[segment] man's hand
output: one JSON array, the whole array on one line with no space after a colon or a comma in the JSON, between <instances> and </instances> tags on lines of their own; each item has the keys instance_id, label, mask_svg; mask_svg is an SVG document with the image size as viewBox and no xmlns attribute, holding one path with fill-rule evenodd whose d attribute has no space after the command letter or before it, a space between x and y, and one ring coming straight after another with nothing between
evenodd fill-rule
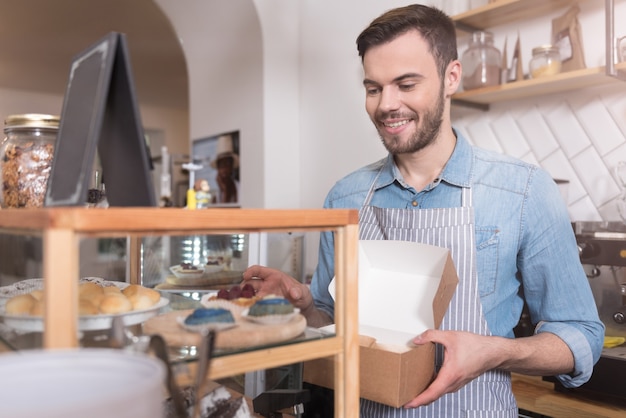
<instances>
[{"instance_id":1,"label":"man's hand","mask_svg":"<svg viewBox=\"0 0 626 418\"><path fill-rule=\"evenodd\" d=\"M248 268L243 274L243 278L244 282L252 285L257 295L261 297L271 294L279 295L287 299L296 307L302 310L308 309L313 303L312 297L306 286L290 276L281 271L266 267L255 265Z\"/></svg>"},{"instance_id":2,"label":"man's hand","mask_svg":"<svg viewBox=\"0 0 626 418\"><path fill-rule=\"evenodd\" d=\"M451 331L428 330L413 340L415 344L420 345L430 343L438 343L444 345L444 363L435 379L428 388L407 404L404 408L411 408L431 403L445 394L454 392L484 372L497 366L492 346L489 341L495 337L487 337L465 332Z\"/></svg>"},{"instance_id":3,"label":"man's hand","mask_svg":"<svg viewBox=\"0 0 626 418\"><path fill-rule=\"evenodd\" d=\"M467 332L453 331L427 330L412 341L416 344L438 343L444 346L444 362L437 376L428 388L407 404L404 408L411 408L429 404L447 393L455 392L475 378L487 371L498 368L505 370L532 375L554 375L571 372L573 368L573 357L567 345L556 335L549 333L542 333L524 338L509 338L490 336L483 336Z\"/></svg>"},{"instance_id":4,"label":"man's hand","mask_svg":"<svg viewBox=\"0 0 626 418\"><path fill-rule=\"evenodd\" d=\"M302 283L281 271L263 266L255 265L249 267L243 274L243 284L250 284L255 290L256 295L261 297L272 294L281 296L289 300L306 317L308 325L314 327L318 327L330 324L332 321L328 315L316 308L310 291L307 285Z\"/></svg>"}]
</instances>

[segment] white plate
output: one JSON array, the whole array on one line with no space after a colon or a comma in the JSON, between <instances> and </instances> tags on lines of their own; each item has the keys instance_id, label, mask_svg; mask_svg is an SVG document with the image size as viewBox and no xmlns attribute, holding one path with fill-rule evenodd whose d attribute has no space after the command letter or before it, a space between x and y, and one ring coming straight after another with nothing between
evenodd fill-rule
<instances>
[{"instance_id":1,"label":"white plate","mask_svg":"<svg viewBox=\"0 0 626 418\"><path fill-rule=\"evenodd\" d=\"M11 297L20 294L29 293L34 290L43 288L43 279L29 279L10 286L0 288L0 315L7 326L19 330L25 331L44 332L43 317L35 316L9 315L5 313L5 305L7 300ZM122 317L123 321L126 326L139 324L158 314L159 310L163 308L169 304L169 299L161 297L159 301L151 307L146 309L117 314L86 315L78 317L78 331L84 331L103 330L111 328L113 318L118 317ZM108 281L98 278L83 278L79 282L95 282L105 286L109 286L113 285L123 289L130 284L123 282Z\"/></svg>"},{"instance_id":2,"label":"white plate","mask_svg":"<svg viewBox=\"0 0 626 418\"><path fill-rule=\"evenodd\" d=\"M176 319L178 324L184 329L191 332L196 332L200 333L205 330L214 331L219 331L229 329L234 327L238 324L234 323L208 323L204 324L194 325L185 324L185 320L188 315L177 316Z\"/></svg>"},{"instance_id":3,"label":"white plate","mask_svg":"<svg viewBox=\"0 0 626 418\"><path fill-rule=\"evenodd\" d=\"M160 360L151 356L129 352L124 350L81 348L80 349L46 350L28 350L12 353L3 353L0 359L0 391L3 397L0 407L0 417L43 417L142 418L162 416L163 383L166 374L164 365Z\"/></svg>"},{"instance_id":4,"label":"white plate","mask_svg":"<svg viewBox=\"0 0 626 418\"><path fill-rule=\"evenodd\" d=\"M203 277L205 273L203 266L196 266L198 270L184 270L180 265L170 266L170 270L178 279L198 279Z\"/></svg>"},{"instance_id":5,"label":"white plate","mask_svg":"<svg viewBox=\"0 0 626 418\"><path fill-rule=\"evenodd\" d=\"M224 264L212 265L214 264L207 264L204 266L204 270L205 274L210 274L220 272L220 271L224 271Z\"/></svg>"},{"instance_id":6,"label":"white plate","mask_svg":"<svg viewBox=\"0 0 626 418\"><path fill-rule=\"evenodd\" d=\"M298 308L294 308L293 312L288 314L272 315L256 316L252 316L248 315L249 311L249 308L243 311L241 315L244 318L249 321L265 325L274 325L283 324L287 323L293 319L300 311Z\"/></svg>"}]
</instances>

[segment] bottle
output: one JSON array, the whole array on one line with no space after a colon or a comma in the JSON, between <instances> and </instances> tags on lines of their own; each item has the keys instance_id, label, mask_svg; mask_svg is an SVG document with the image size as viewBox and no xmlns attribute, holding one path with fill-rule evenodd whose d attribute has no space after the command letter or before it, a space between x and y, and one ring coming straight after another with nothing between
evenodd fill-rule
<instances>
[{"instance_id":1,"label":"bottle","mask_svg":"<svg viewBox=\"0 0 626 418\"><path fill-rule=\"evenodd\" d=\"M558 74L561 70L561 61L559 49L557 46L549 45L541 45L543 46L536 47L532 49L532 57L529 63L529 71L531 78L538 78Z\"/></svg>"},{"instance_id":2,"label":"bottle","mask_svg":"<svg viewBox=\"0 0 626 418\"><path fill-rule=\"evenodd\" d=\"M464 90L469 90L483 87L500 85L501 79L501 53L493 44L493 33L484 31L478 31L473 33L468 49L464 52L461 59L463 70L462 84Z\"/></svg>"},{"instance_id":3,"label":"bottle","mask_svg":"<svg viewBox=\"0 0 626 418\"><path fill-rule=\"evenodd\" d=\"M8 116L5 121L4 129L5 137L0 147L0 183L2 187L2 193L0 193L0 204L2 208L21 208L42 207L46 192L47 183L51 170L59 124L59 117L45 114L22 114Z\"/></svg>"},{"instance_id":4,"label":"bottle","mask_svg":"<svg viewBox=\"0 0 626 418\"><path fill-rule=\"evenodd\" d=\"M617 54L618 62L626 62L626 36L623 36L617 39Z\"/></svg>"}]
</instances>

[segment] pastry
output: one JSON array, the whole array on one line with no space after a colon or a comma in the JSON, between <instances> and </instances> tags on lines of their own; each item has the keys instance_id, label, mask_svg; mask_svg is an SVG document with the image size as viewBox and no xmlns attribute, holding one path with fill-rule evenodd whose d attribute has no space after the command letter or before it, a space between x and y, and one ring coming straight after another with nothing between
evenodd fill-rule
<instances>
[{"instance_id":1,"label":"pastry","mask_svg":"<svg viewBox=\"0 0 626 418\"><path fill-rule=\"evenodd\" d=\"M248 307L254 304L259 299L255 295L254 288L250 284L246 284L242 287L235 285L228 289L220 289L217 294L210 297L207 301L225 300L235 304L241 307Z\"/></svg>"},{"instance_id":2,"label":"pastry","mask_svg":"<svg viewBox=\"0 0 626 418\"><path fill-rule=\"evenodd\" d=\"M120 288L114 285L110 286L103 286L102 288L102 292L105 294L117 293L118 294L122 293Z\"/></svg>"},{"instance_id":3,"label":"pastry","mask_svg":"<svg viewBox=\"0 0 626 418\"><path fill-rule=\"evenodd\" d=\"M91 302L97 308L104 296L103 287L96 283L92 282L84 282L79 284L79 300L85 300Z\"/></svg>"},{"instance_id":4,"label":"pastry","mask_svg":"<svg viewBox=\"0 0 626 418\"><path fill-rule=\"evenodd\" d=\"M44 291L41 289L36 289L29 293L36 299L39 300L43 300L44 295Z\"/></svg>"},{"instance_id":5,"label":"pastry","mask_svg":"<svg viewBox=\"0 0 626 418\"><path fill-rule=\"evenodd\" d=\"M99 311L97 307L90 301L86 299L80 299L78 308L80 317L81 316L91 315L95 315L99 314Z\"/></svg>"},{"instance_id":6,"label":"pastry","mask_svg":"<svg viewBox=\"0 0 626 418\"><path fill-rule=\"evenodd\" d=\"M131 302L133 310L140 310L147 309L153 306L155 303L152 298L146 294L138 293L134 293L126 298Z\"/></svg>"},{"instance_id":7,"label":"pastry","mask_svg":"<svg viewBox=\"0 0 626 418\"><path fill-rule=\"evenodd\" d=\"M16 315L30 315L30 312L34 305L37 300L29 293L14 296L6 302L5 309L7 314Z\"/></svg>"},{"instance_id":8,"label":"pastry","mask_svg":"<svg viewBox=\"0 0 626 418\"><path fill-rule=\"evenodd\" d=\"M258 301L249 308L248 315L253 316L280 315L290 314L294 312L294 307L287 299L274 296L268 296Z\"/></svg>"},{"instance_id":9,"label":"pastry","mask_svg":"<svg viewBox=\"0 0 626 418\"><path fill-rule=\"evenodd\" d=\"M30 315L35 316L43 316L44 314L45 303L44 303L43 299L39 300L40 299L35 299L35 302L32 307L29 313Z\"/></svg>"},{"instance_id":10,"label":"pastry","mask_svg":"<svg viewBox=\"0 0 626 418\"><path fill-rule=\"evenodd\" d=\"M98 307L100 312L104 314L116 314L128 312L132 310L133 308L131 301L125 296L121 293L111 293L104 295Z\"/></svg>"},{"instance_id":11,"label":"pastry","mask_svg":"<svg viewBox=\"0 0 626 418\"><path fill-rule=\"evenodd\" d=\"M130 299L132 296L136 295L142 297L146 297L153 303L151 304L155 304L160 301L161 294L156 290L145 287L135 284L131 284L122 290L123 294Z\"/></svg>"},{"instance_id":12,"label":"pastry","mask_svg":"<svg viewBox=\"0 0 626 418\"><path fill-rule=\"evenodd\" d=\"M233 315L229 310L222 308L197 308L190 315L185 318L184 323L186 325L200 325L212 323L234 323L235 321Z\"/></svg>"},{"instance_id":13,"label":"pastry","mask_svg":"<svg viewBox=\"0 0 626 418\"><path fill-rule=\"evenodd\" d=\"M116 285L102 286L94 282L81 282L78 287L79 293L78 307L79 315L115 314L124 313L135 310L142 310L150 308L160 301L161 296L158 291L138 285L130 285L122 289ZM14 296L7 301L5 309L7 314L20 315L43 316L44 298L44 289L36 289L28 293Z\"/></svg>"}]
</instances>

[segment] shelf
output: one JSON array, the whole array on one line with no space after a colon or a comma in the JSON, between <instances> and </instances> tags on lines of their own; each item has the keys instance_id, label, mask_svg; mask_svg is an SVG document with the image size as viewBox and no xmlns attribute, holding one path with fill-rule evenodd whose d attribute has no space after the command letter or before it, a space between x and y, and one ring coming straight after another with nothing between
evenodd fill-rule
<instances>
[{"instance_id":1,"label":"shelf","mask_svg":"<svg viewBox=\"0 0 626 418\"><path fill-rule=\"evenodd\" d=\"M453 16L453 19L457 25L457 29L468 32L478 29L486 29L491 27L544 15L558 10L566 6L577 3L581 0L498 0L498 1L479 7L457 15Z\"/></svg>"},{"instance_id":2,"label":"shelf","mask_svg":"<svg viewBox=\"0 0 626 418\"><path fill-rule=\"evenodd\" d=\"M61 229L70 229L77 233L93 234L117 232L124 235L128 233L181 233L208 230L213 232L237 230L258 230L262 229L275 230L333 228L339 226L358 223L358 215L355 211L339 209L283 210L232 209L221 208L202 210L190 210L175 208L111 208L103 209L95 208L87 210L80 208L50 208L48 209L3 209L0 219L0 229L5 228L26 230Z\"/></svg>"},{"instance_id":3,"label":"shelf","mask_svg":"<svg viewBox=\"0 0 626 418\"><path fill-rule=\"evenodd\" d=\"M453 104L485 110L489 109L489 104L557 93L563 93L589 87L626 82L626 63L613 64L612 57L614 52L612 44L614 25L614 0L605 0L605 9L607 25L606 34L606 66L565 72L553 76L537 79L531 79L457 93L452 98ZM470 32L474 30L484 30L488 28L544 15L575 4L584 0L497 0L497 1L452 17L459 32Z\"/></svg>"},{"instance_id":4,"label":"shelf","mask_svg":"<svg viewBox=\"0 0 626 418\"><path fill-rule=\"evenodd\" d=\"M566 72L543 78L523 80L502 85L483 88L461 92L456 94L452 97L453 103L468 105L482 106L490 104L548 94L561 93L574 90L613 83L620 83L626 88L624 82L617 78L608 76L605 71L605 67L596 67ZM615 69L622 72L626 72L626 63L615 64Z\"/></svg>"}]
</instances>

